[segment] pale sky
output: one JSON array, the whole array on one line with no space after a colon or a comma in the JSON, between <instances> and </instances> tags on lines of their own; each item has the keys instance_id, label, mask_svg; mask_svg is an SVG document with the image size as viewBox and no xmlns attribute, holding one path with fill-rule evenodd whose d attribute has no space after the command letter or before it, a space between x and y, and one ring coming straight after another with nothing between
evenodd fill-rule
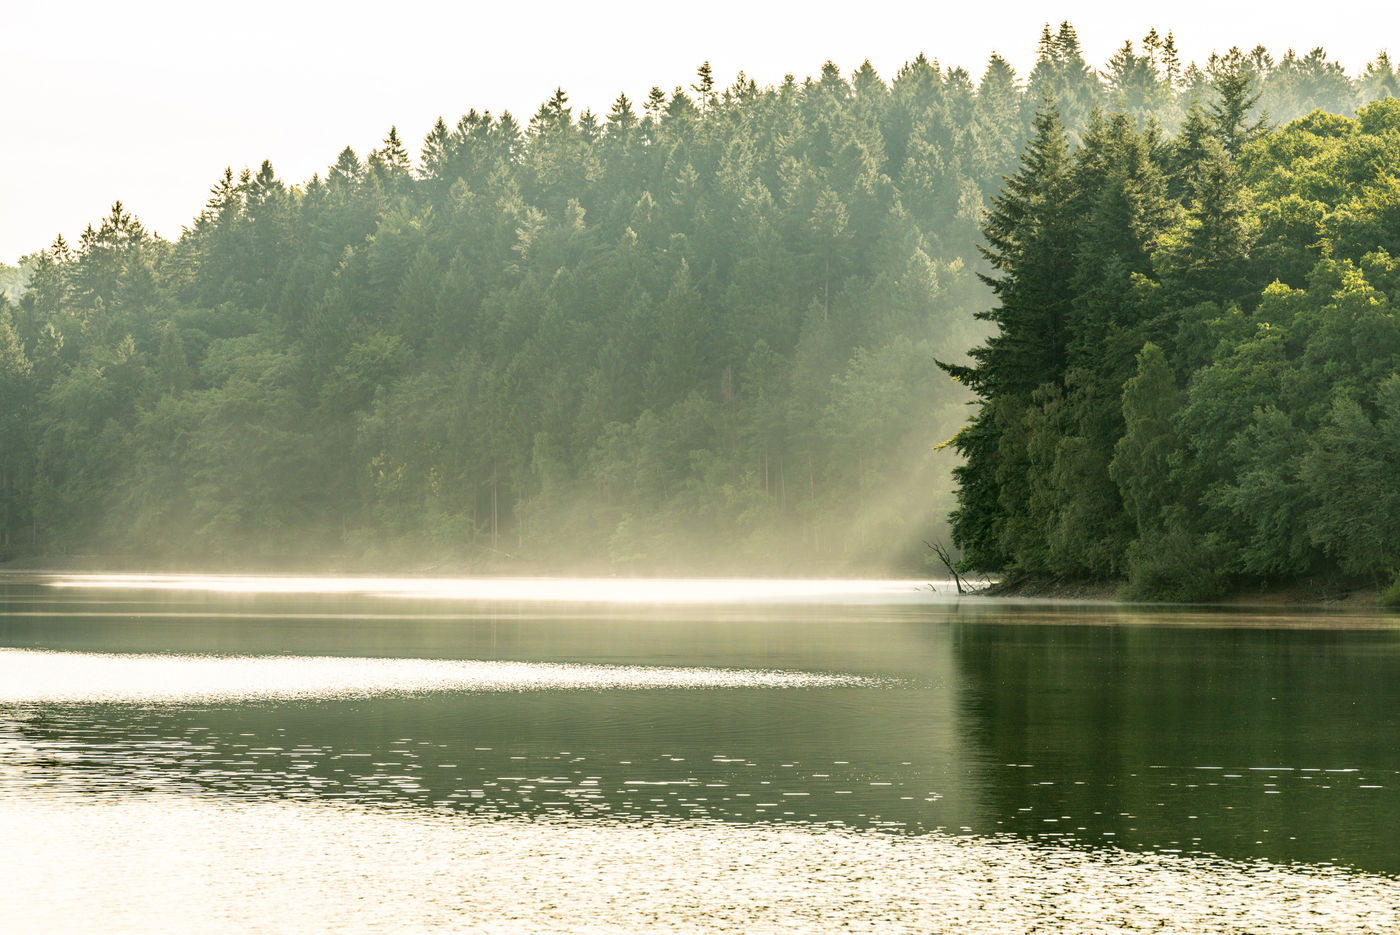
<instances>
[{"instance_id":1,"label":"pale sky","mask_svg":"<svg viewBox=\"0 0 1400 935\"><path fill-rule=\"evenodd\" d=\"M119 199L158 234L174 240L199 211L226 165L237 171L269 159L284 182L300 183L329 166L347 144L363 157L395 126L413 155L439 114L450 124L469 109L512 112L523 125L557 85L565 88L575 109L605 113L620 91L639 104L651 86L690 85L701 62L710 61L719 86L729 85L741 69L764 85L815 74L828 59L848 74L868 58L886 79L921 51L946 66L963 66L978 79L992 50L1003 54L1026 77L1043 23L1073 22L1090 65L1101 67L1125 39L1139 40L1152 27L1174 33L1184 61L1203 61L1212 50L1263 43L1278 58L1291 46L1301 53L1320 44L1353 75L1382 48L1400 54L1400 3L1365 0L1328 4L1236 4L1214 0L1178 0L1146 13L1144 4L1075 0L1053 4L1008 0L990 3L862 2L765 3L718 0L672 6L645 0L593 4L546 1L497 4L487 11L431 0L397 4L356 0L252 0L232 7L182 0L6 0L0 83L7 93L0 158L0 262L46 247L60 232L73 243Z\"/></svg>"}]
</instances>

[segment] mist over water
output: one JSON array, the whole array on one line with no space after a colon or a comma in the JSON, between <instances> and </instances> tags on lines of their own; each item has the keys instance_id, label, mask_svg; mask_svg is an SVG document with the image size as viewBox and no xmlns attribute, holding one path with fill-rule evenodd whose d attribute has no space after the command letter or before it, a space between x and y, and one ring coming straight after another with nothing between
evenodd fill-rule
<instances>
[{"instance_id":1,"label":"mist over water","mask_svg":"<svg viewBox=\"0 0 1400 935\"><path fill-rule=\"evenodd\" d=\"M1400 633L1388 617L1124 610L1107 605L962 600L919 582L659 582L651 593L621 582L3 576L0 580L0 820L24 846L0 848L0 874L37 899L0 898L0 929L188 930L485 931L830 931L833 927L902 932L1102 931L1388 932L1400 923L1400 852L1389 832L1400 813L1400 753L1377 726L1397 722Z\"/></svg>"},{"instance_id":2,"label":"mist over water","mask_svg":"<svg viewBox=\"0 0 1400 935\"><path fill-rule=\"evenodd\" d=\"M537 577L462 578L362 577L336 578L220 575L88 575L61 575L48 583L55 588L266 594L354 595L480 602L684 605L694 604L829 603L833 604L918 602L926 603L930 594L937 594L937 585L920 580L669 578L577 578ZM952 582L939 582L947 592L956 592Z\"/></svg>"}]
</instances>

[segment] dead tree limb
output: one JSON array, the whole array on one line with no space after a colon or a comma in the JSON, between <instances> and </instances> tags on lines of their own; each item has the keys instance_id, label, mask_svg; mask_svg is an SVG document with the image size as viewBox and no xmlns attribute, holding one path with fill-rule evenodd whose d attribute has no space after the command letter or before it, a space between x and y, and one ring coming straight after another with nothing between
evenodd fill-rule
<instances>
[{"instance_id":1,"label":"dead tree limb","mask_svg":"<svg viewBox=\"0 0 1400 935\"><path fill-rule=\"evenodd\" d=\"M935 554L944 565L952 576L959 596L966 593L962 581L946 548L941 543L934 543L924 540L924 544Z\"/></svg>"}]
</instances>

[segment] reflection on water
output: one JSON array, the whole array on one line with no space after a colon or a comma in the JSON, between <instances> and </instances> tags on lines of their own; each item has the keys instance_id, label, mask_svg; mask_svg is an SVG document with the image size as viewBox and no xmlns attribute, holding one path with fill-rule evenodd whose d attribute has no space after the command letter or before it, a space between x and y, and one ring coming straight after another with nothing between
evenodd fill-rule
<instances>
[{"instance_id":1,"label":"reflection on water","mask_svg":"<svg viewBox=\"0 0 1400 935\"><path fill-rule=\"evenodd\" d=\"M271 591L210 589L205 582L142 578L74 587L0 576L0 823L37 848L0 848L0 869L46 892L78 894L67 908L39 900L11 927L0 895L0 930L84 929L109 906L119 930L160 906L176 907L169 931L190 921L181 888L257 886L268 904L226 914L227 927L296 929L299 918L333 919L368 888L377 904L344 929L393 931L451 923L474 930L693 929L828 931L844 923L884 931L1129 930L1210 931L1394 931L1400 896L1400 743L1400 633L1391 617L1197 611L1164 613L1096 606L959 600L905 584L886 602L880 584L822 583L802 597L731 583L743 604L633 603L573 596L564 601L433 594L429 584L277 579ZM131 886L157 852L170 854L162 900ZM124 844L98 858L89 853L98 838ZM681 596L716 584L664 583Z\"/></svg>"},{"instance_id":2,"label":"reflection on water","mask_svg":"<svg viewBox=\"0 0 1400 935\"><path fill-rule=\"evenodd\" d=\"M345 800L394 808L448 808L478 815L795 822L906 830L971 829L975 797L965 793L952 730L943 722L921 720L922 693L909 694L902 708L877 698L881 689L844 687L785 691L779 699L769 690L649 691L640 713L634 699L615 692L442 694L379 700L369 709L359 700L225 707L34 706L0 720L0 746L13 772L0 775L0 792L42 787L83 796L198 790L239 797ZM869 706L904 719L907 747L869 736Z\"/></svg>"},{"instance_id":3,"label":"reflection on water","mask_svg":"<svg viewBox=\"0 0 1400 935\"><path fill-rule=\"evenodd\" d=\"M466 660L390 659L278 656L125 655L0 649L0 704L109 703L186 704L273 699L318 699L369 695L438 692L535 691L546 689L635 690L653 688L804 688L875 683L871 678L816 673L652 666L613 666Z\"/></svg>"},{"instance_id":4,"label":"reflection on water","mask_svg":"<svg viewBox=\"0 0 1400 935\"><path fill-rule=\"evenodd\" d=\"M990 760L995 778L981 787L985 805L997 815L999 827L1039 839L1107 839L1125 847L1357 865L1400 873L1400 847L1391 830L1400 822L1400 638L1396 630L1221 628L978 625L959 627L956 654L963 677L962 707L968 740Z\"/></svg>"},{"instance_id":5,"label":"reflection on water","mask_svg":"<svg viewBox=\"0 0 1400 935\"><path fill-rule=\"evenodd\" d=\"M0 928L10 931L183 932L309 931L406 932L431 931L516 932L647 931L970 933L1045 932L1288 933L1311 932L1392 933L1400 926L1400 884L1393 879L1314 868L1050 847L1009 838L905 837L786 826L503 819L490 822L456 812L372 810L340 804L142 794L80 806L42 794L20 805L0 796L0 823L27 847L0 849L0 866L10 897L0 896ZM15 900L16 893L44 894L42 899Z\"/></svg>"}]
</instances>

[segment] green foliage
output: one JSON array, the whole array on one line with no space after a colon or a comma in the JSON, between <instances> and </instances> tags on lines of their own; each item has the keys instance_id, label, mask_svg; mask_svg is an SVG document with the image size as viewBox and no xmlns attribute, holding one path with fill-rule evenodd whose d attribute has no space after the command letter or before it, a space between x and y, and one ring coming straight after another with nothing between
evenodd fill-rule
<instances>
[{"instance_id":1,"label":"green foliage","mask_svg":"<svg viewBox=\"0 0 1400 935\"><path fill-rule=\"evenodd\" d=\"M1382 590L1378 597L1378 602L1380 606L1393 609L1400 608L1400 575L1397 575L1396 579Z\"/></svg>"},{"instance_id":2,"label":"green foliage","mask_svg":"<svg viewBox=\"0 0 1400 935\"><path fill-rule=\"evenodd\" d=\"M1197 600L1240 582L1272 582L1323 575L1378 582L1400 564L1396 466L1400 464L1400 320L1394 308L1400 169L1395 103L1387 99L1363 106L1355 120L1318 111L1279 129L1267 129L1250 108L1289 81L1299 97L1346 111L1352 88L1320 51L1276 63L1258 48L1211 59L1208 106L1189 108L1176 140L1162 141L1120 116L1091 119L1055 200L1028 200L1026 182L1044 162L1033 140L984 227L1000 307L987 314L1000 331L973 353L974 367L947 368L981 395L982 409L957 440L966 457L952 531L969 554L1003 569L1084 577L1126 577L1123 595L1136 599ZM1026 327L1012 299L1032 291L1042 298L1027 305L1045 318L1068 306L1052 341ZM1130 45L1114 58L1112 78L1121 95L1150 86ZM1026 232L1052 231L1064 257L1058 278L1034 262Z\"/></svg>"},{"instance_id":3,"label":"green foliage","mask_svg":"<svg viewBox=\"0 0 1400 935\"><path fill-rule=\"evenodd\" d=\"M1400 485L1396 485L1396 465L1400 463L1400 374L1391 375L1376 389L1376 419L1369 416L1357 400L1335 396L1331 409L1302 458L1298 473L1314 505L1307 515L1307 527L1311 540L1347 574L1361 576L1381 576L1392 570L1400 553Z\"/></svg>"},{"instance_id":4,"label":"green foliage","mask_svg":"<svg viewBox=\"0 0 1400 935\"><path fill-rule=\"evenodd\" d=\"M1140 536L1157 526L1163 511L1177 499L1171 483L1172 463L1180 457L1180 442L1176 435L1173 420L1183 401L1183 395L1177 388L1167 359L1161 348L1149 341L1137 355L1137 373L1123 384L1122 404L1125 432L1115 444L1109 474L1121 493L1124 505Z\"/></svg>"},{"instance_id":5,"label":"green foliage","mask_svg":"<svg viewBox=\"0 0 1400 935\"><path fill-rule=\"evenodd\" d=\"M1228 558L1215 539L1202 536L1192 529L1186 518L1174 510L1164 517L1162 523L1132 542L1126 553L1128 575L1119 593L1123 599L1138 601L1192 602L1208 600L1220 596L1228 581Z\"/></svg>"},{"instance_id":6,"label":"green foliage","mask_svg":"<svg viewBox=\"0 0 1400 935\"><path fill-rule=\"evenodd\" d=\"M1341 477L1387 504L1376 467L1393 464L1391 390L1400 344L1395 314L1400 109L1388 98L1397 78L1383 56L1354 84L1319 52L1274 61L1261 49L1183 68L1170 35L1123 46L1099 78L1068 22L1046 32L1025 84L995 55L980 80L918 55L887 80L866 63L849 75L828 62L815 77L764 88L741 76L726 89L706 63L691 86L591 114L558 89L528 120L477 112L432 125L416 161L395 127L364 158L347 147L322 174L288 185L266 164L217 177L205 208L174 243L155 237L119 202L72 245L60 238L0 281L0 550L145 552L154 557L274 563L321 555L403 563L504 558L638 568L699 562L745 568L918 567L919 542L944 520L950 469L961 491L950 520L966 566L1133 578L1146 594L1197 593L1217 586L1201 555L1233 574L1286 575L1303 569L1377 574L1396 565L1393 528L1375 516L1356 545L1341 536L1359 501L1326 486ZM964 461L933 451L946 438Z\"/></svg>"},{"instance_id":7,"label":"green foliage","mask_svg":"<svg viewBox=\"0 0 1400 935\"><path fill-rule=\"evenodd\" d=\"M933 357L951 358L978 336L971 236L996 166L974 134L996 125L1002 158L1021 141L991 114L972 119L977 94L967 75L919 60L888 84L867 65L847 79L831 64L816 79L765 89L743 79L725 91L703 65L691 95L652 93L640 115L621 97L603 122L556 92L522 128L510 115L471 114L432 126L416 170L396 128L365 159L346 148L323 176L289 187L267 165L218 178L205 209L176 244L157 240L120 204L72 250L61 241L36 257L4 356L7 433L28 442L5 475L5 535L26 527L35 550L118 549L263 561L312 552L404 561L505 557L643 567L692 561L797 568L814 560L879 567L920 557L909 547L942 520L947 466L931 448L954 431L965 391L937 378ZM1002 77L996 106L1019 108L1019 91Z\"/></svg>"}]
</instances>

